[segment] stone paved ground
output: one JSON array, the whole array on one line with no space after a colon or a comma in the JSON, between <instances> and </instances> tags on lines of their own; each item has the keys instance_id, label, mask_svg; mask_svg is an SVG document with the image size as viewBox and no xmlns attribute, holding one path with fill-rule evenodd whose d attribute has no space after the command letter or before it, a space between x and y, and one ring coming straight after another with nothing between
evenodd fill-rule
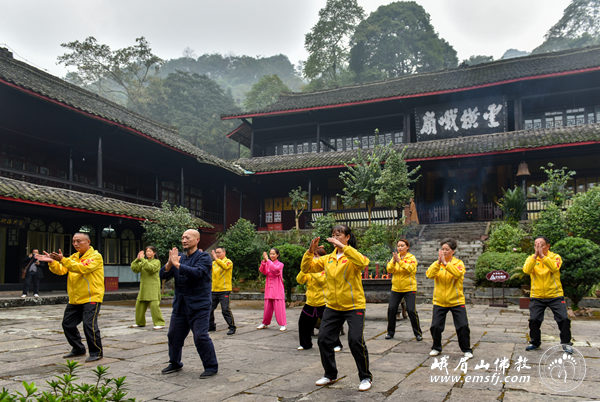
<instances>
[{"instance_id":1,"label":"stone paved ground","mask_svg":"<svg viewBox=\"0 0 600 402\"><path fill-rule=\"evenodd\" d=\"M539 381L538 362L547 348L558 343L556 325L548 312L543 326L544 342L540 351L525 352L528 313L513 306L505 309L478 305L468 307L474 356L467 367L467 374L460 376L459 351L450 314L444 334L444 355L448 356L448 373L457 377L445 382L433 382L431 376L443 374L441 370L431 367L436 360L428 356L431 340L428 329L431 318L431 305L419 305L418 309L425 336L424 342L416 342L407 320L399 321L395 339L385 340L386 304L368 304L365 331L374 381L372 390L359 394L356 369L345 338L343 351L336 355L341 380L330 386L318 389L313 382L323 374L317 347L306 351L297 351L297 323L300 307L288 308L288 330L282 334L276 325L261 331L255 329L262 316L262 306L260 302L233 301L232 306L239 331L233 336L227 336L224 320L217 314L218 331L212 334L220 366L219 374L211 379L199 380L202 366L190 335L184 348L184 370L167 376L159 374L168 361L166 330L154 331L149 327L138 329L129 328L134 316L134 309L130 302L103 304L100 321L106 357L98 363L110 367L111 376L127 376L129 395L139 400L180 401L276 401L367 400L450 401L467 400L540 401L591 400L600 396L600 321L574 321L572 326L576 348L584 355L587 373L581 385L567 394L551 390ZM63 360L61 356L69 350L60 326L64 305L44 305L29 307L0 309L0 387L21 390L21 381L33 381L45 390L45 381L60 373ZM494 361L504 357L510 360L505 376L530 375L530 379L524 383L501 380L496 383L468 382L467 377L474 374L492 376L496 373ZM90 380L92 364L88 363L80 373L82 378ZM516 369L519 357L526 357L529 368ZM482 359L491 366L487 369L473 370ZM164 307L163 312L168 321L169 307Z\"/></svg>"}]
</instances>

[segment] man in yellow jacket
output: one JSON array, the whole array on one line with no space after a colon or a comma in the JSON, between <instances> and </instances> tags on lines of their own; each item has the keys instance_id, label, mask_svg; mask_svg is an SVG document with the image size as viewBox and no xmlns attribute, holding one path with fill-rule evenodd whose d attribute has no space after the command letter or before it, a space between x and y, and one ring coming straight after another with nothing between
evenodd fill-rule
<instances>
[{"instance_id":1,"label":"man in yellow jacket","mask_svg":"<svg viewBox=\"0 0 600 402\"><path fill-rule=\"evenodd\" d=\"M433 339L433 345L429 356L437 356L442 350L441 342L447 313L451 311L460 349L464 354L465 360L474 357L470 345L470 334L463 290L463 283L465 272L464 262L454 256L457 245L456 240L449 238L441 241L437 259L426 271L427 278L434 279L433 311L430 331Z\"/></svg>"},{"instance_id":2,"label":"man in yellow jacket","mask_svg":"<svg viewBox=\"0 0 600 402\"><path fill-rule=\"evenodd\" d=\"M550 243L546 237L539 236L534 239L535 253L527 258L523 268L524 273L530 275L531 281L529 330L530 328L530 344L526 347L526 351L538 349L541 344L541 333L540 329L544 318L544 311L548 306L552 311L559 328L562 347L565 352L572 354L570 320L568 316L560 276L560 270L562 263L562 258L557 254L550 251Z\"/></svg>"},{"instance_id":3,"label":"man in yellow jacket","mask_svg":"<svg viewBox=\"0 0 600 402\"><path fill-rule=\"evenodd\" d=\"M100 253L90 246L90 236L86 233L75 233L72 242L74 248L77 252L68 257L64 257L61 250L50 253L44 252L38 259L49 262L49 270L58 275L68 274L67 289L69 301L65 309L62 325L67 340L72 347L72 351L62 357L69 358L85 355L86 349L81 340L77 325L83 321L83 328L89 351L89 356L85 362L95 361L102 358L103 352L100 333L97 320L104 294L104 280L103 259Z\"/></svg>"},{"instance_id":4,"label":"man in yellow jacket","mask_svg":"<svg viewBox=\"0 0 600 402\"><path fill-rule=\"evenodd\" d=\"M211 254L213 259L212 266L212 305L209 322L209 331L215 331L216 327L214 315L214 311L220 302L222 314L229 328L227 335L232 335L236 333L236 328L233 316L230 307L230 295L232 288L232 278L233 264L231 260L226 257L226 249L222 246L218 246Z\"/></svg>"}]
</instances>

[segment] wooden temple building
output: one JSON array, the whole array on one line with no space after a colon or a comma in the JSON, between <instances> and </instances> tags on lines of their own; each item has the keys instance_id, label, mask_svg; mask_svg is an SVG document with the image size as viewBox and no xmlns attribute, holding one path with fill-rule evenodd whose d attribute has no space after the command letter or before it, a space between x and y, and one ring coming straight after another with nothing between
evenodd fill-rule
<instances>
[{"instance_id":1,"label":"wooden temple building","mask_svg":"<svg viewBox=\"0 0 600 402\"><path fill-rule=\"evenodd\" d=\"M227 136L251 149L251 157L236 161L254 177L261 208L258 227L289 229L293 222L293 213L285 203L289 190L300 185L311 194L307 222L324 213L334 213L337 218L360 226L366 223L365 209L345 208L338 195L342 189L339 174L359 148L370 149L379 143L393 143L397 151L407 147L406 156L410 166L421 165L421 178L415 187L415 205L421 223L458 222L468 220L490 221L502 217L496 202L502 195L504 190L517 185L526 185L529 199L534 196L532 186L545 178L539 168L549 162L575 170L578 176L569 185L578 193L600 183L600 168L596 158L600 153L600 46L497 61L437 72L418 74L385 81L309 93L294 93L281 96L277 102L264 109L223 116L224 119L240 119L240 125ZM388 222L397 212L380 208L375 210L375 219ZM528 205L530 217L540 209L540 203L529 200Z\"/></svg>"}]
</instances>

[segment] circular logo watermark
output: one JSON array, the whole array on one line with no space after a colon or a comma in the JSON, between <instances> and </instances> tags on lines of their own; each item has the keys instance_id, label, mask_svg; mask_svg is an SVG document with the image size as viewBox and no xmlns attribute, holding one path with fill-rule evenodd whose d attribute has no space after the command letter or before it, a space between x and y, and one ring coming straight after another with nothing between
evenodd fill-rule
<instances>
[{"instance_id":1,"label":"circular logo watermark","mask_svg":"<svg viewBox=\"0 0 600 402\"><path fill-rule=\"evenodd\" d=\"M567 353L563 350L562 345L556 345L546 350L542 356L539 363L539 373L541 382L550 389L557 392L568 392L578 387L583 380L586 374L586 366L584 357L574 346L572 354Z\"/></svg>"}]
</instances>

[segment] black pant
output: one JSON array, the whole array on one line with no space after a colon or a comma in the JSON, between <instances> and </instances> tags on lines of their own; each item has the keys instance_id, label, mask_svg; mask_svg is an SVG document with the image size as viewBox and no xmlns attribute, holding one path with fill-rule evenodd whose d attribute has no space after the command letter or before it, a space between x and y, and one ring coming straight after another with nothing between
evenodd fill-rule
<instances>
[{"instance_id":1,"label":"black pant","mask_svg":"<svg viewBox=\"0 0 600 402\"><path fill-rule=\"evenodd\" d=\"M299 343L304 349L308 349L312 348L312 337L313 331L319 319L322 319L325 305L316 307L305 304L303 308L298 321L299 333ZM334 346L343 347L339 338Z\"/></svg>"},{"instance_id":2,"label":"black pant","mask_svg":"<svg viewBox=\"0 0 600 402\"><path fill-rule=\"evenodd\" d=\"M541 342L541 325L543 321L545 309L549 307L553 313L554 317L559 329L561 342L563 344L571 344L571 337L570 320L567 313L566 304L564 297L556 297L547 299L531 298L529 307L530 313L529 325L530 331L530 341L532 345L540 346Z\"/></svg>"},{"instance_id":3,"label":"black pant","mask_svg":"<svg viewBox=\"0 0 600 402\"><path fill-rule=\"evenodd\" d=\"M32 289L34 294L38 294L39 292L40 274L38 271L32 273L29 269L24 280L23 293L25 295L27 295L29 290Z\"/></svg>"},{"instance_id":4,"label":"black pant","mask_svg":"<svg viewBox=\"0 0 600 402\"><path fill-rule=\"evenodd\" d=\"M184 311L173 311L170 322L168 334L169 360L172 365L178 367L183 367L181 360L182 354L182 349L185 339L191 330L192 331L195 345L202 362L205 370L214 372L218 372L218 364L213 343L208 333L208 328L210 311L208 307L204 310L197 310L188 312Z\"/></svg>"},{"instance_id":5,"label":"black pant","mask_svg":"<svg viewBox=\"0 0 600 402\"><path fill-rule=\"evenodd\" d=\"M387 331L390 336L394 336L396 327L397 314L399 305L402 299L406 300L407 309L414 335L417 336L422 336L418 314L416 310L416 291L404 292L399 292L391 291L388 308L388 326Z\"/></svg>"},{"instance_id":6,"label":"black pant","mask_svg":"<svg viewBox=\"0 0 600 402\"><path fill-rule=\"evenodd\" d=\"M340 331L345 320L348 324L348 340L349 346L357 367L360 380L367 379L372 379L372 375L369 369L369 361L367 348L364 339L363 334L365 318L365 310L361 309L342 311L334 310L330 308L326 307L324 311L318 338L318 342L321 359L325 371L324 376L330 379L337 379L338 372L336 365L334 348L339 340Z\"/></svg>"},{"instance_id":7,"label":"black pant","mask_svg":"<svg viewBox=\"0 0 600 402\"><path fill-rule=\"evenodd\" d=\"M215 329L216 327L214 315L214 312L219 303L221 304L221 308L222 314L229 328L235 330L236 328L233 316L229 306L230 298L230 291L224 291L222 292L212 292L212 306L210 314L209 329Z\"/></svg>"},{"instance_id":8,"label":"black pant","mask_svg":"<svg viewBox=\"0 0 600 402\"><path fill-rule=\"evenodd\" d=\"M86 349L81 340L80 333L76 326L83 321L83 328L90 355L103 355L101 337L97 321L101 306L101 303L86 303L84 304L67 304L64 313L62 325L65 335L74 352L81 353L85 353Z\"/></svg>"},{"instance_id":9,"label":"black pant","mask_svg":"<svg viewBox=\"0 0 600 402\"><path fill-rule=\"evenodd\" d=\"M453 319L456 332L458 338L459 346L462 352L472 352L470 345L470 332L466 310L464 305L449 307L443 307L435 305L433 307L432 321L430 330L433 340L433 344L432 349L442 351L442 344L441 346L442 334L445 328L446 316L449 310L452 312Z\"/></svg>"}]
</instances>

